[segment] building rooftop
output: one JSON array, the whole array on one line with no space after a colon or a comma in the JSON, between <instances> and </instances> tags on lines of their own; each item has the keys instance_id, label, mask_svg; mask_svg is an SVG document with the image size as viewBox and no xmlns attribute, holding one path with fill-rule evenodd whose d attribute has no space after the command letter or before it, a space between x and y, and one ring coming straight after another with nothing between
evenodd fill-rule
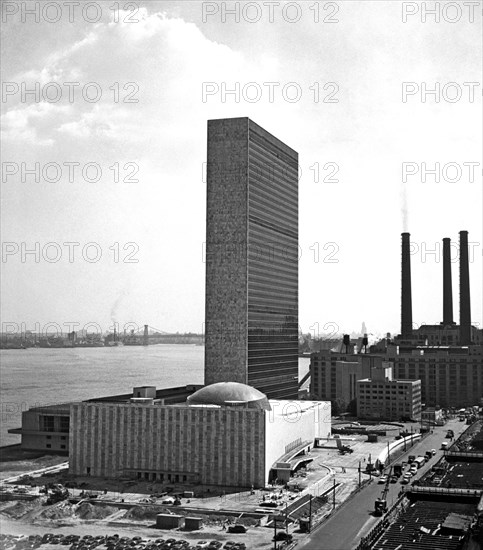
<instances>
[{"instance_id":1,"label":"building rooftop","mask_svg":"<svg viewBox=\"0 0 483 550\"><path fill-rule=\"evenodd\" d=\"M458 550L461 546L461 538L464 534L465 526L470 522L476 510L476 505L466 503L419 500L409 505L397 518L372 547L372 550L426 550ZM447 519L451 520L451 528L443 527ZM453 520L456 513L458 517L458 526Z\"/></svg>"},{"instance_id":2,"label":"building rooftop","mask_svg":"<svg viewBox=\"0 0 483 550\"><path fill-rule=\"evenodd\" d=\"M201 385L189 385L185 386L160 389L156 390L155 400L163 400L165 404L184 403L189 396L201 388ZM130 393L94 398L86 400L87 403L125 403L130 402L131 398L133 398L133 394L131 391ZM137 386L141 388L145 387L149 388L151 386Z\"/></svg>"}]
</instances>

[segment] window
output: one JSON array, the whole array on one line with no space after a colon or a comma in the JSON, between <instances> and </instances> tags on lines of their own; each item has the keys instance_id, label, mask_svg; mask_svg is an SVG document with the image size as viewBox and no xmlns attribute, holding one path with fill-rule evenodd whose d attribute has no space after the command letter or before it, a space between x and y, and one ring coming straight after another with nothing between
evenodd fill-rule
<instances>
[{"instance_id":1,"label":"window","mask_svg":"<svg viewBox=\"0 0 483 550\"><path fill-rule=\"evenodd\" d=\"M70 418L68 417L60 417L60 432L67 433L69 432L70 422Z\"/></svg>"},{"instance_id":2,"label":"window","mask_svg":"<svg viewBox=\"0 0 483 550\"><path fill-rule=\"evenodd\" d=\"M40 421L41 431L54 432L54 416L40 416Z\"/></svg>"},{"instance_id":3,"label":"window","mask_svg":"<svg viewBox=\"0 0 483 550\"><path fill-rule=\"evenodd\" d=\"M46 444L46 448L51 448L51 444Z\"/></svg>"},{"instance_id":4,"label":"window","mask_svg":"<svg viewBox=\"0 0 483 550\"><path fill-rule=\"evenodd\" d=\"M60 445L61 450L62 449L66 449L66 445Z\"/></svg>"},{"instance_id":5,"label":"window","mask_svg":"<svg viewBox=\"0 0 483 550\"><path fill-rule=\"evenodd\" d=\"M62 440L66 440L66 436L61 436L60 439Z\"/></svg>"},{"instance_id":6,"label":"window","mask_svg":"<svg viewBox=\"0 0 483 550\"><path fill-rule=\"evenodd\" d=\"M52 436L46 436L47 441L48 440L52 439Z\"/></svg>"}]
</instances>

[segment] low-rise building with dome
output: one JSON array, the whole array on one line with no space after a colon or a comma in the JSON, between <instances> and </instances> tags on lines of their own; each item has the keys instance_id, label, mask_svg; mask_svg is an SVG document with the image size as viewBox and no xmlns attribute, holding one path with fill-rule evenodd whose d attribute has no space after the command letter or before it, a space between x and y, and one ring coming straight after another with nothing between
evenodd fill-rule
<instances>
[{"instance_id":1,"label":"low-rise building with dome","mask_svg":"<svg viewBox=\"0 0 483 550\"><path fill-rule=\"evenodd\" d=\"M291 467L291 459L311 448L316 438L329 436L331 411L329 402L269 400L262 392L245 384L233 382L220 382L203 387L190 394L184 403L167 404L161 399L156 398L156 387L137 387L129 399L75 403L71 405L69 459L71 474L111 478L128 477L168 483L185 483L241 487L262 487L277 478L287 480Z\"/></svg>"}]
</instances>

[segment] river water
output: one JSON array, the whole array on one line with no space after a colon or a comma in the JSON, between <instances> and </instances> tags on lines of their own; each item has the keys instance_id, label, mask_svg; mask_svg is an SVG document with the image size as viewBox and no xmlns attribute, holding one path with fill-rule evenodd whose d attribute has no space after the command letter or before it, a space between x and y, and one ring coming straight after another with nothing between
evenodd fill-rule
<instances>
[{"instance_id":1,"label":"river water","mask_svg":"<svg viewBox=\"0 0 483 550\"><path fill-rule=\"evenodd\" d=\"M151 385L161 388L203 383L204 346L188 345L154 345L146 347L136 346L89 348L32 348L24 350L0 350L0 401L1 405L0 446L20 443L20 435L8 434L8 429L21 426L21 413L31 407L41 405L75 401L115 394L130 393L134 386ZM309 358L299 358L299 376L303 376L309 369Z\"/></svg>"}]
</instances>

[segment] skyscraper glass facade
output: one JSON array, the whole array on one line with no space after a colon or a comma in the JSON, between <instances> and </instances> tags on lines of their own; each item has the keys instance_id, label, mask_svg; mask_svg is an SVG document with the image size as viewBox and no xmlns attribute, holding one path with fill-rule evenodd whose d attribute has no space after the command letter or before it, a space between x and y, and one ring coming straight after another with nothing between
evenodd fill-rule
<instances>
[{"instance_id":1,"label":"skyscraper glass facade","mask_svg":"<svg viewBox=\"0 0 483 550\"><path fill-rule=\"evenodd\" d=\"M206 272L206 319L205 382L236 381L252 385L272 398L297 398L298 385L298 154L248 118L209 120L208 127Z\"/></svg>"},{"instance_id":2,"label":"skyscraper glass facade","mask_svg":"<svg viewBox=\"0 0 483 550\"><path fill-rule=\"evenodd\" d=\"M248 151L249 160L248 165L248 383L260 389L266 394L284 398L297 398L298 373L298 155L250 121L249 128Z\"/></svg>"}]
</instances>

